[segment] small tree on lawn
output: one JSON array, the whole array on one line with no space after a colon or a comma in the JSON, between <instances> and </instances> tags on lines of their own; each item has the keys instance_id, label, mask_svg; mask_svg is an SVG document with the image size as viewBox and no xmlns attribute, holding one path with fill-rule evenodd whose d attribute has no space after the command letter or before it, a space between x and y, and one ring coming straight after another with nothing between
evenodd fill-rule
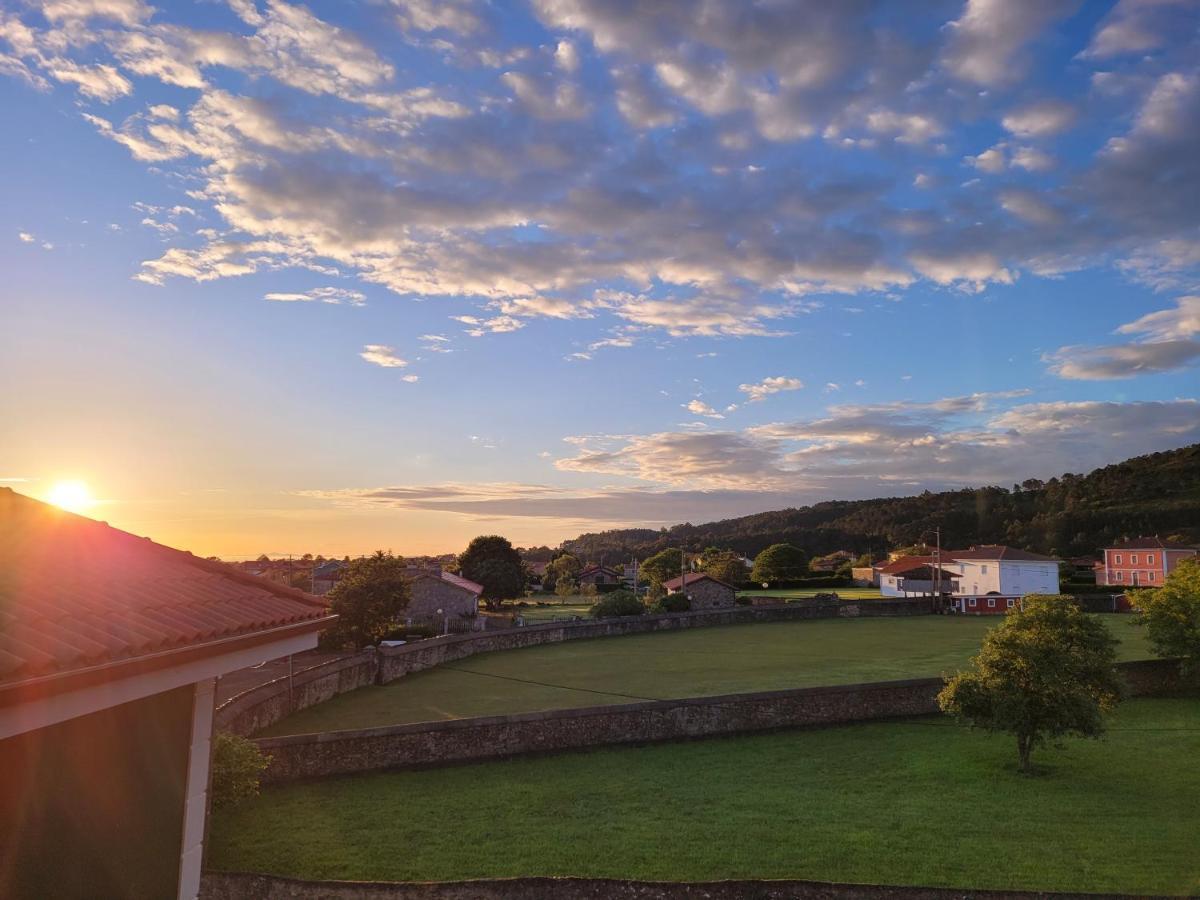
<instances>
[{"instance_id":1,"label":"small tree on lawn","mask_svg":"<svg viewBox=\"0 0 1200 900\"><path fill-rule=\"evenodd\" d=\"M503 600L524 597L525 582L523 562L519 554L507 539L498 535L477 536L457 559L462 576L482 585L485 603L489 609L497 609Z\"/></svg>"},{"instance_id":2,"label":"small tree on lawn","mask_svg":"<svg viewBox=\"0 0 1200 900\"><path fill-rule=\"evenodd\" d=\"M1155 653L1162 657L1181 657L1184 673L1193 677L1200 676L1200 559L1182 561L1158 589L1140 591L1133 594L1132 601L1141 612L1140 620L1147 628L1150 643Z\"/></svg>"},{"instance_id":3,"label":"small tree on lawn","mask_svg":"<svg viewBox=\"0 0 1200 900\"><path fill-rule=\"evenodd\" d=\"M261 774L270 763L271 757L264 754L252 740L226 732L217 732L212 741L211 795L213 806L219 808L235 807L259 794Z\"/></svg>"},{"instance_id":4,"label":"small tree on lawn","mask_svg":"<svg viewBox=\"0 0 1200 900\"><path fill-rule=\"evenodd\" d=\"M1095 738L1104 732L1104 715L1119 701L1119 682L1114 666L1116 641L1100 620L1082 613L1071 598L1030 595L1024 599L1024 608L1010 612L1002 624L988 632L972 669L954 676L937 697L940 709L970 726L1015 734L1021 771L1031 773L1031 751L1048 739L1072 734Z\"/></svg>"},{"instance_id":5,"label":"small tree on lawn","mask_svg":"<svg viewBox=\"0 0 1200 900\"><path fill-rule=\"evenodd\" d=\"M571 554L564 553L551 561L547 566L543 581L544 585L557 591L557 584L559 579L565 578L569 581L573 593L575 586L575 579L582 567L578 558Z\"/></svg>"},{"instance_id":6,"label":"small tree on lawn","mask_svg":"<svg viewBox=\"0 0 1200 900\"><path fill-rule=\"evenodd\" d=\"M733 551L725 550L704 556L703 571L707 574L716 579L732 586L737 587L746 581L748 573L740 556Z\"/></svg>"},{"instance_id":7,"label":"small tree on lawn","mask_svg":"<svg viewBox=\"0 0 1200 900\"><path fill-rule=\"evenodd\" d=\"M572 577L568 575L562 575L558 577L555 587L555 594L561 598L564 598L575 595L578 591L578 586Z\"/></svg>"},{"instance_id":8,"label":"small tree on lawn","mask_svg":"<svg viewBox=\"0 0 1200 900\"><path fill-rule=\"evenodd\" d=\"M800 579L809 573L807 554L802 550L788 543L777 543L765 549L755 558L750 580L757 584L769 584Z\"/></svg>"},{"instance_id":9,"label":"small tree on lawn","mask_svg":"<svg viewBox=\"0 0 1200 900\"><path fill-rule=\"evenodd\" d=\"M338 648L351 643L356 649L373 644L386 634L407 609L411 596L409 579L404 559L378 550L373 556L353 561L341 579L327 595L331 611L340 617L322 637L322 646Z\"/></svg>"}]
</instances>

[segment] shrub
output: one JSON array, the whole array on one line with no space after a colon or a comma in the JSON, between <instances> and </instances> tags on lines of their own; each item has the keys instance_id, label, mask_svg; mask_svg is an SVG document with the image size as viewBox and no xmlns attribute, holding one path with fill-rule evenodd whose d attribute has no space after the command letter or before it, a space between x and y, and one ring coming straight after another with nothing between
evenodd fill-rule
<instances>
[{"instance_id":1,"label":"shrub","mask_svg":"<svg viewBox=\"0 0 1200 900\"><path fill-rule=\"evenodd\" d=\"M660 599L657 605L663 612L671 613L678 612L685 612L690 610L690 600L685 594L679 592L672 594L668 594Z\"/></svg>"},{"instance_id":2,"label":"shrub","mask_svg":"<svg viewBox=\"0 0 1200 900\"><path fill-rule=\"evenodd\" d=\"M213 807L234 807L259 794L260 776L269 764L271 757L264 754L251 740L226 732L218 732L213 739L211 785Z\"/></svg>"},{"instance_id":3,"label":"shrub","mask_svg":"<svg viewBox=\"0 0 1200 900\"><path fill-rule=\"evenodd\" d=\"M622 590L610 593L591 607L590 613L593 618L602 618L643 615L645 608L640 600L631 592Z\"/></svg>"}]
</instances>

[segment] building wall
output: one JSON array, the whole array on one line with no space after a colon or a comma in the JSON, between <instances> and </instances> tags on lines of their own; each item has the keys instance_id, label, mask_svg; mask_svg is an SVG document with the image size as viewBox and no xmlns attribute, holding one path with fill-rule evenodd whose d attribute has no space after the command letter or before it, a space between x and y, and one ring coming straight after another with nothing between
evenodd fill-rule
<instances>
[{"instance_id":1,"label":"building wall","mask_svg":"<svg viewBox=\"0 0 1200 900\"><path fill-rule=\"evenodd\" d=\"M1105 549L1104 570L1097 570L1097 583L1107 585L1156 587L1161 585L1167 576L1184 560L1197 555L1195 550L1152 549L1148 550Z\"/></svg>"},{"instance_id":2,"label":"building wall","mask_svg":"<svg viewBox=\"0 0 1200 900\"><path fill-rule=\"evenodd\" d=\"M418 577L411 583L411 599L406 616L413 619L432 619L438 616L437 610L442 609L445 616L454 617L476 615L478 611L478 598L472 593L458 586L434 577Z\"/></svg>"},{"instance_id":3,"label":"building wall","mask_svg":"<svg viewBox=\"0 0 1200 900\"><path fill-rule=\"evenodd\" d=\"M690 599L690 608L694 611L725 608L732 608L736 601L736 593L733 589L717 583L709 579L703 579L686 585L686 592Z\"/></svg>"},{"instance_id":4,"label":"building wall","mask_svg":"<svg viewBox=\"0 0 1200 900\"><path fill-rule=\"evenodd\" d=\"M176 896L184 818L184 805L194 694L191 684L0 741L0 898L163 898Z\"/></svg>"}]
</instances>

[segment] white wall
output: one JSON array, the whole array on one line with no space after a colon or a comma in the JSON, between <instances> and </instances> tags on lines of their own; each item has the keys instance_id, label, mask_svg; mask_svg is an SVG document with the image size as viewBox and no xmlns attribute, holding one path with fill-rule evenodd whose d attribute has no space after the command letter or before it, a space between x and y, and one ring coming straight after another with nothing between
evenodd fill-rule
<instances>
[{"instance_id":1,"label":"white wall","mask_svg":"<svg viewBox=\"0 0 1200 900\"><path fill-rule=\"evenodd\" d=\"M961 573L955 596L983 595L992 592L1007 596L1023 596L1036 593L1045 594L1059 594L1058 565L1052 562L981 560L963 560L948 564L946 568Z\"/></svg>"}]
</instances>

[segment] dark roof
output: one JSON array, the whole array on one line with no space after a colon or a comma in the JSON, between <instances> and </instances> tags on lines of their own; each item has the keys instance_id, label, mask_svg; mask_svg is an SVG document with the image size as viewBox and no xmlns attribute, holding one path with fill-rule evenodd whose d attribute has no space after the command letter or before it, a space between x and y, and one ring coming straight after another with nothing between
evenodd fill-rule
<instances>
[{"instance_id":1,"label":"dark roof","mask_svg":"<svg viewBox=\"0 0 1200 900\"><path fill-rule=\"evenodd\" d=\"M1154 549L1175 550L1195 550L1195 547L1175 542L1165 541L1157 537L1143 537L1115 543L1106 548L1114 550L1150 550Z\"/></svg>"},{"instance_id":2,"label":"dark roof","mask_svg":"<svg viewBox=\"0 0 1200 900\"><path fill-rule=\"evenodd\" d=\"M314 596L257 578L228 565L197 558L0 487L0 686L46 675L60 675L106 663L120 662L295 624L312 623L314 630L328 614L324 602Z\"/></svg>"},{"instance_id":3,"label":"dark roof","mask_svg":"<svg viewBox=\"0 0 1200 900\"><path fill-rule=\"evenodd\" d=\"M705 573L688 573L687 578L687 584L691 585L699 581L708 580L736 592L736 588L712 576ZM669 591L673 591L683 587L683 576L679 576L663 583L663 587Z\"/></svg>"},{"instance_id":4,"label":"dark roof","mask_svg":"<svg viewBox=\"0 0 1200 900\"><path fill-rule=\"evenodd\" d=\"M582 576L587 574L600 573L605 573L620 577L621 573L609 566L592 564L587 566L580 570L577 576Z\"/></svg>"},{"instance_id":5,"label":"dark roof","mask_svg":"<svg viewBox=\"0 0 1200 900\"><path fill-rule=\"evenodd\" d=\"M1010 561L1059 562L1056 558L1001 545L982 545L965 550L942 551L943 557L953 560L977 560L990 561L995 560Z\"/></svg>"},{"instance_id":6,"label":"dark roof","mask_svg":"<svg viewBox=\"0 0 1200 900\"><path fill-rule=\"evenodd\" d=\"M924 581L932 581L936 573L940 572L940 576L943 580L958 579L962 577L960 574L943 569L938 569L931 565L922 565L904 571L903 575L907 578Z\"/></svg>"}]
</instances>

